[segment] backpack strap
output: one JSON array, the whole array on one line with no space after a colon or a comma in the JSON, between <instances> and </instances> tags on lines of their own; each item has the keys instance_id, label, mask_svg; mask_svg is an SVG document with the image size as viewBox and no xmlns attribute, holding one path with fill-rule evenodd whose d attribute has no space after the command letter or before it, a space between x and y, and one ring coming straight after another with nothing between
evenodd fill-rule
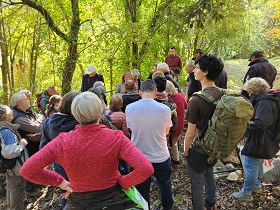
<instances>
[{"instance_id":1,"label":"backpack strap","mask_svg":"<svg viewBox=\"0 0 280 210\"><path fill-rule=\"evenodd\" d=\"M217 101L215 98L206 92L204 91L197 91L199 92L196 92L192 95L195 95L203 99L212 104L215 104Z\"/></svg>"},{"instance_id":2,"label":"backpack strap","mask_svg":"<svg viewBox=\"0 0 280 210\"><path fill-rule=\"evenodd\" d=\"M216 105L218 100L216 100L213 96L206 92L202 90L203 91L199 91L192 94L195 95L196 95L202 98L208 102L212 104L215 104ZM227 94L227 90L225 89L220 88L221 92L222 92L222 96L226 94Z\"/></svg>"}]
</instances>

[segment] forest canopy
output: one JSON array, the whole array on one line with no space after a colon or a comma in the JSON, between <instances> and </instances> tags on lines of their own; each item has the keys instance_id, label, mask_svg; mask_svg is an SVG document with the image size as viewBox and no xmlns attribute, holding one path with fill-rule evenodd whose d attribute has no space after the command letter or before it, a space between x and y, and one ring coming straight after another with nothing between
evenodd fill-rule
<instances>
[{"instance_id":1,"label":"forest canopy","mask_svg":"<svg viewBox=\"0 0 280 210\"><path fill-rule=\"evenodd\" d=\"M247 59L250 53L257 49L264 50L267 57L279 56L280 48L280 1L250 0L212 0L150 0L98 0L94 1L78 0L0 0L0 28L1 72L2 80L1 89L2 103L8 103L12 94L22 89L29 89L33 94L43 91L50 85L55 85L59 87L61 93L64 94L71 90L80 90L82 76L88 65L95 65L100 73L104 75L107 90L113 90L121 78L123 72L136 68L140 70L142 81L146 78L155 63L164 61L165 56L169 53L170 46L175 46L184 63L193 57L194 49L199 48L205 52L216 53L224 59Z\"/></svg>"}]
</instances>

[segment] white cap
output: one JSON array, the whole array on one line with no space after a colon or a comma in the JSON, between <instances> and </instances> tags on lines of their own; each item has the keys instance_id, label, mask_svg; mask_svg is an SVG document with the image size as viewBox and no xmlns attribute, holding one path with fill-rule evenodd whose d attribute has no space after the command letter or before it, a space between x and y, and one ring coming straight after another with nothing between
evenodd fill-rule
<instances>
[{"instance_id":1,"label":"white cap","mask_svg":"<svg viewBox=\"0 0 280 210\"><path fill-rule=\"evenodd\" d=\"M93 66L89 66L85 71L86 74L90 74L94 72L98 72L97 71L96 67L92 65Z\"/></svg>"}]
</instances>

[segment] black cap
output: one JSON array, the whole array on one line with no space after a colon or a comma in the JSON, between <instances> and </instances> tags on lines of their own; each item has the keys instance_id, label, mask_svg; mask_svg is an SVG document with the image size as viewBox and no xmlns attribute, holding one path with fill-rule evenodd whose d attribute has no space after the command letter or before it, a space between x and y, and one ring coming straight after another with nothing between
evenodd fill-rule
<instances>
[{"instance_id":1,"label":"black cap","mask_svg":"<svg viewBox=\"0 0 280 210\"><path fill-rule=\"evenodd\" d=\"M252 61L251 59L254 55L255 58L259 58L264 57L264 52L260 50L257 50L253 52L250 56L249 60L247 61Z\"/></svg>"}]
</instances>

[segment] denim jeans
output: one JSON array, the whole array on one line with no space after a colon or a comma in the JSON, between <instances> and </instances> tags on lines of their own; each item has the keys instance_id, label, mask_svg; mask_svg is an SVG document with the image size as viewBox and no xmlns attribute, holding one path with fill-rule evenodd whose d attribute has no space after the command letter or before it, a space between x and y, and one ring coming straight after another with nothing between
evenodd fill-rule
<instances>
[{"instance_id":1,"label":"denim jeans","mask_svg":"<svg viewBox=\"0 0 280 210\"><path fill-rule=\"evenodd\" d=\"M68 180L67 174L66 173L64 169L59 163L55 162L54 161L54 166L55 172L56 172L62 176L67 180ZM61 205L63 210L65 206L67 202L67 200L62 198L61 198ZM60 194L64 193L65 192L67 191L60 189Z\"/></svg>"},{"instance_id":2,"label":"denim jeans","mask_svg":"<svg viewBox=\"0 0 280 210\"><path fill-rule=\"evenodd\" d=\"M166 210L172 209L173 205L172 191L171 176L171 160L169 157L167 160L161 163L152 163L154 170L154 176L157 180L159 182L161 199L162 203L163 209ZM145 200L147 201L149 206L150 206L150 193L151 177L145 180L145 181L138 185L136 187Z\"/></svg>"},{"instance_id":3,"label":"denim jeans","mask_svg":"<svg viewBox=\"0 0 280 210\"><path fill-rule=\"evenodd\" d=\"M243 191L245 195L251 195L252 191L256 189L260 189L261 187L261 178L263 175L263 166L262 159L258 159L249 157L248 156L244 156L245 158L246 178L245 176L244 184L242 190Z\"/></svg>"},{"instance_id":4,"label":"denim jeans","mask_svg":"<svg viewBox=\"0 0 280 210\"><path fill-rule=\"evenodd\" d=\"M205 154L203 154L193 149L189 149L189 155L187 156L188 166L188 172L190 179L191 183L192 197L192 201L193 209L196 210L204 210L204 205L210 207L215 206L216 198L216 183L214 178L213 169L213 165L215 165L215 161L211 164L212 165L208 164L207 160L209 156ZM205 198L204 195L204 184L205 186Z\"/></svg>"}]
</instances>

